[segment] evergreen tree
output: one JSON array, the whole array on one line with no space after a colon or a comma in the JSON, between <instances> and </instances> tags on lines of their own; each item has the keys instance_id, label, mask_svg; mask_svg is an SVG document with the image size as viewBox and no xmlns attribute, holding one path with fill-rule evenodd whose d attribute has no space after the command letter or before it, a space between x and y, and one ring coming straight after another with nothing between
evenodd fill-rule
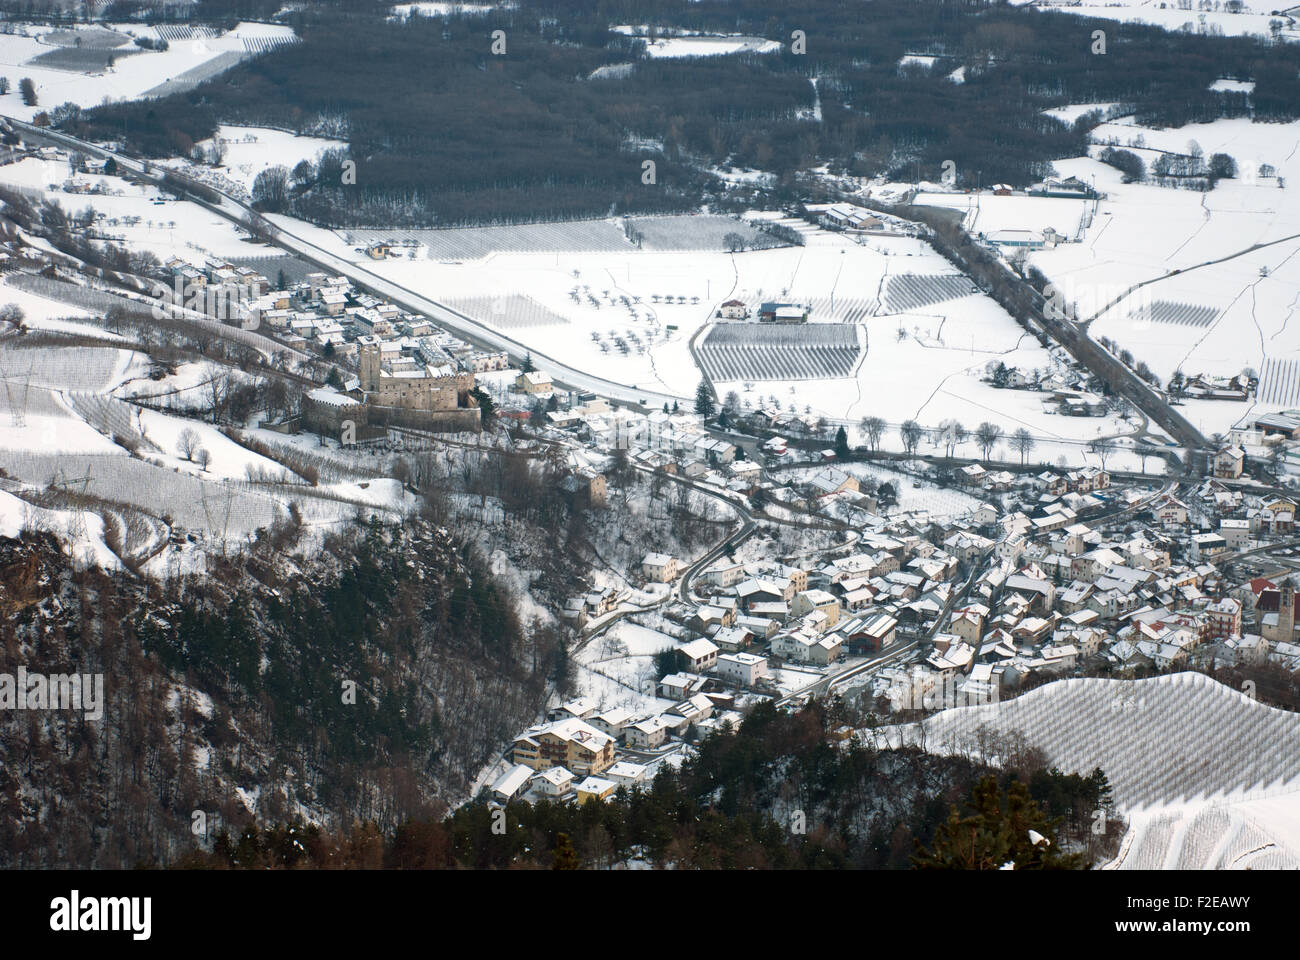
<instances>
[{"instance_id":1,"label":"evergreen tree","mask_svg":"<svg viewBox=\"0 0 1300 960\"><path fill-rule=\"evenodd\" d=\"M476 386L470 393L476 401L481 412L481 422L484 427L491 425L495 418L496 412L496 407L494 402L490 396L480 387Z\"/></svg>"},{"instance_id":2,"label":"evergreen tree","mask_svg":"<svg viewBox=\"0 0 1300 960\"><path fill-rule=\"evenodd\" d=\"M702 379L697 388L695 398L695 413L707 419L711 418L715 412L715 404L712 392L707 381Z\"/></svg>"},{"instance_id":3,"label":"evergreen tree","mask_svg":"<svg viewBox=\"0 0 1300 960\"><path fill-rule=\"evenodd\" d=\"M535 366L531 358L531 353L527 352L521 363L521 370L525 373L533 372L535 370Z\"/></svg>"},{"instance_id":4,"label":"evergreen tree","mask_svg":"<svg viewBox=\"0 0 1300 960\"><path fill-rule=\"evenodd\" d=\"M834 447L837 458L844 460L849 458L851 454L845 428L840 426L836 434Z\"/></svg>"},{"instance_id":5,"label":"evergreen tree","mask_svg":"<svg viewBox=\"0 0 1300 960\"><path fill-rule=\"evenodd\" d=\"M559 833L557 837L552 870L577 870L581 868L580 861L567 833Z\"/></svg>"},{"instance_id":6,"label":"evergreen tree","mask_svg":"<svg viewBox=\"0 0 1300 960\"><path fill-rule=\"evenodd\" d=\"M1027 786L1012 778L1005 791L999 790L995 776L983 777L975 786L965 815L953 804L948 819L937 829L930 851L919 847L912 864L919 869L998 870L1011 863L1015 869L1087 869L1089 865L1082 854L1065 854L1055 840L1053 827L1043 810L1032 798Z\"/></svg>"}]
</instances>

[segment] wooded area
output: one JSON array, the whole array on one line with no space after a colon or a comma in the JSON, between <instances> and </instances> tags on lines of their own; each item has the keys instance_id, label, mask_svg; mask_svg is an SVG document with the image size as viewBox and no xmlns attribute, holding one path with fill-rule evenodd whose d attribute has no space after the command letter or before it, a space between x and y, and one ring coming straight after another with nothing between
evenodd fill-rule
<instances>
[{"instance_id":1,"label":"wooded area","mask_svg":"<svg viewBox=\"0 0 1300 960\"><path fill-rule=\"evenodd\" d=\"M150 155L189 155L195 141L210 136L219 122L272 125L324 135L346 130L356 168L355 185L337 176L334 162L299 179L287 206L300 215L328 225L464 224L679 210L712 200L720 206L751 201L753 188L726 191L702 169L721 162L771 171L778 179L769 199L780 203L798 198L797 172L827 161L835 171L939 179L944 161L953 161L958 184L1029 183L1044 176L1051 160L1084 154L1089 118L1071 127L1040 112L1068 102L1130 103L1140 123L1162 127L1234 115L1279 122L1300 116L1300 50L1240 38L1206 37L1001 5L940 0L876 0L868 4L805 0L775 6L763 0L601 3L596 9L577 0L526 0L513 9L473 16L388 22L385 8L364 4L324 5L293 20L304 42L251 60L191 91L158 101L102 106L70 122L79 134L128 137L134 147ZM643 58L643 41L608 31L616 23L646 23L764 37L784 42L782 52L681 59ZM1223 76L1255 79L1254 94L1211 92L1210 83ZM909 52L937 56L934 66L897 66ZM632 62L627 73L591 79L597 67ZM1092 53L1092 30L1106 31L1106 53ZM804 31L807 53L791 52L793 31ZM505 31L505 54L491 52L494 30ZM656 162L654 183L643 182L644 160ZM964 84L947 79L958 66L966 68ZM816 77L821 121L812 118Z\"/></svg>"}]
</instances>

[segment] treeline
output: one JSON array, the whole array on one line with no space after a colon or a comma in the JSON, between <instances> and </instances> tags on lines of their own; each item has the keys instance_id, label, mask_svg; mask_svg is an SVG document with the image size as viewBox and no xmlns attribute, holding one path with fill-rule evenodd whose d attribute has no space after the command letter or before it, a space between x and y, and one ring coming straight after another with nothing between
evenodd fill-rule
<instances>
[{"instance_id":1,"label":"treeline","mask_svg":"<svg viewBox=\"0 0 1300 960\"><path fill-rule=\"evenodd\" d=\"M148 103L102 105L77 121L79 134L116 137L126 128L135 147L150 155L186 155L221 122L276 125L305 132L346 127L356 182L318 176L292 197L293 212L329 225L454 224L681 210L705 201L725 202L725 190L699 171L705 164L732 163L773 172L775 198L797 195L794 172L824 162L852 173L937 178L951 159L959 184L1029 183L1045 174L1052 160L1085 153L1087 121L1068 126L1041 111L1068 101L1130 103L1142 123L1170 125L1247 113L1260 120L1290 120L1300 113L1300 53L1290 45L1267 47L1247 38L1210 38L997 5L936 0L881 0L865 6L822 0L602 4L596 12L580 0L538 0L482 16L386 21L386 8L363 4L323 6L294 20L304 42L243 64L190 92ZM638 46L607 27L618 22L647 23L766 37L786 44L780 54L639 60ZM1253 95L1211 92L1209 85L1222 75L1254 77ZM898 68L900 57L922 50L939 58L933 67ZM634 62L626 76L588 79L597 67ZM1092 53L1092 30L1106 31L1106 53ZM505 54L492 53L493 30L505 31ZM810 120L817 77L822 121ZM790 50L795 30L803 31L806 53ZM644 160L655 161L653 183L643 182ZM964 84L947 79L964 66Z\"/></svg>"},{"instance_id":2,"label":"treeline","mask_svg":"<svg viewBox=\"0 0 1300 960\"><path fill-rule=\"evenodd\" d=\"M607 803L510 803L501 810L481 801L468 804L442 820L414 820L386 833L369 824L331 835L297 823L247 827L240 833L218 835L208 849L195 850L176 865L193 867L258 868L387 867L397 869L599 869L637 863L682 869L764 869L956 867L973 847L998 866L1013 858L1021 868L1081 868L1103 853L1099 845L1085 849L1093 824L1106 817L1109 786L1100 770L1085 777L1042 768L1002 774L966 759L934 756L917 751L876 751L858 746L839 747L828 736L828 725L838 721L835 708L817 702L793 716L766 704L754 710L735 733L711 735L678 771L667 767L643 790L620 789ZM960 822L977 819L985 826L977 843L948 844L943 831L954 816ZM1052 839L1051 845L1034 847L1027 830L1033 829Z\"/></svg>"}]
</instances>

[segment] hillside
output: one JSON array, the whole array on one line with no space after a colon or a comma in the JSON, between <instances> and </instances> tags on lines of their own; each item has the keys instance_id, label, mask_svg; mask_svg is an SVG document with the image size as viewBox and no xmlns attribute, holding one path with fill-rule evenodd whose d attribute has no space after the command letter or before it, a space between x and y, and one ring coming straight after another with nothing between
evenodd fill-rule
<instances>
[{"instance_id":1,"label":"hillside","mask_svg":"<svg viewBox=\"0 0 1300 960\"><path fill-rule=\"evenodd\" d=\"M212 826L235 830L254 818L303 818L334 828L365 820L390 827L409 817L436 814L467 791L475 774L513 730L534 716L544 697L559 641L549 630L524 631L505 590L450 534L420 521L387 529L376 521L327 537L320 553L306 557L264 548L212 566L205 578L160 585L93 568L77 570L48 533L0 539L2 633L6 663L49 673L103 674L103 720L87 720L81 712L5 712L0 724L0 859L5 867L123 867L172 859L190 841L194 812L203 810Z\"/></svg>"}]
</instances>

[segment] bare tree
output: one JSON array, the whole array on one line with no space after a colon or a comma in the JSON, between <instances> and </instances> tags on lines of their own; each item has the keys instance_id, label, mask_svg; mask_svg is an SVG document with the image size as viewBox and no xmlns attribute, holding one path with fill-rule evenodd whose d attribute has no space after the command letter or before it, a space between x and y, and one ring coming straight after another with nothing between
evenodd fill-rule
<instances>
[{"instance_id":1,"label":"bare tree","mask_svg":"<svg viewBox=\"0 0 1300 960\"><path fill-rule=\"evenodd\" d=\"M1087 448L1089 452L1098 456L1101 460L1102 470L1106 469L1106 462L1108 457L1116 448L1115 442L1112 438L1106 437L1098 437L1090 441Z\"/></svg>"},{"instance_id":2,"label":"bare tree","mask_svg":"<svg viewBox=\"0 0 1300 960\"><path fill-rule=\"evenodd\" d=\"M994 446L1000 441L1003 432L1000 427L988 421L984 421L977 427L975 435L977 443L982 451L984 459L988 459Z\"/></svg>"},{"instance_id":3,"label":"bare tree","mask_svg":"<svg viewBox=\"0 0 1300 960\"><path fill-rule=\"evenodd\" d=\"M905 449L909 456L914 454L924 434L924 430L915 420L909 419L900 426L900 435Z\"/></svg>"},{"instance_id":4,"label":"bare tree","mask_svg":"<svg viewBox=\"0 0 1300 960\"><path fill-rule=\"evenodd\" d=\"M177 452L188 461L193 461L197 450L199 449L199 438L197 434L193 429L185 428L179 435L177 443Z\"/></svg>"},{"instance_id":5,"label":"bare tree","mask_svg":"<svg viewBox=\"0 0 1300 960\"><path fill-rule=\"evenodd\" d=\"M885 421L877 416L868 416L861 419L860 426L862 431L866 437L870 448L873 452L877 451L886 427Z\"/></svg>"},{"instance_id":6,"label":"bare tree","mask_svg":"<svg viewBox=\"0 0 1300 960\"><path fill-rule=\"evenodd\" d=\"M202 470L206 471L211 460L211 455L207 449L203 447L199 447L194 454L194 461L198 463Z\"/></svg>"},{"instance_id":7,"label":"bare tree","mask_svg":"<svg viewBox=\"0 0 1300 960\"><path fill-rule=\"evenodd\" d=\"M1013 447L1019 452L1022 466L1024 465L1028 454L1036 445L1036 441L1026 428L1022 427L1015 431L1011 440Z\"/></svg>"}]
</instances>

